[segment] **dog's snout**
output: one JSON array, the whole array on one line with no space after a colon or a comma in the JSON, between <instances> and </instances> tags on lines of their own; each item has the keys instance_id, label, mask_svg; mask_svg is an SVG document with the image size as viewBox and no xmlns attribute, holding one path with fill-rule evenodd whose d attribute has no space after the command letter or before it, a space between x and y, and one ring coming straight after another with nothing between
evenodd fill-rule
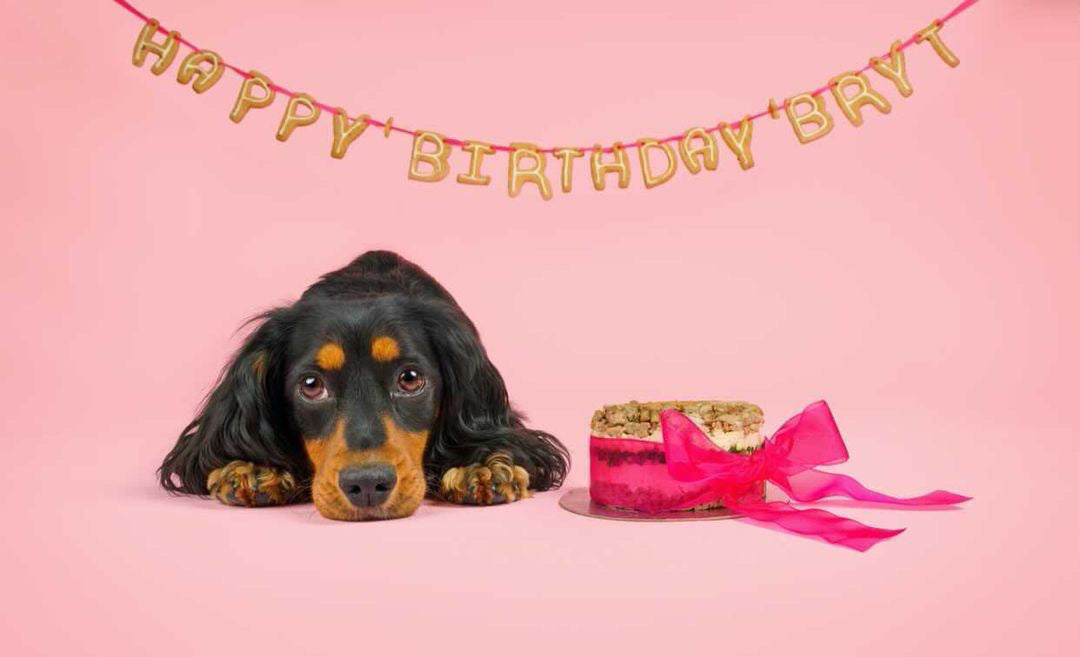
<instances>
[{"instance_id":1,"label":"dog's snout","mask_svg":"<svg viewBox=\"0 0 1080 657\"><path fill-rule=\"evenodd\" d=\"M347 499L356 507L372 507L383 503L389 496L397 482L397 477L394 467L385 464L348 467L339 473L339 486Z\"/></svg>"}]
</instances>

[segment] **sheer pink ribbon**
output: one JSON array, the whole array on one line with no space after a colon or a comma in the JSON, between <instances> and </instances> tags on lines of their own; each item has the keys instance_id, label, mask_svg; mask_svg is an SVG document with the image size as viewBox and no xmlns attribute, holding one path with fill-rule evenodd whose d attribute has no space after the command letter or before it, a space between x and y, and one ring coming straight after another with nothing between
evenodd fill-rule
<instances>
[{"instance_id":1,"label":"sheer pink ribbon","mask_svg":"<svg viewBox=\"0 0 1080 657\"><path fill-rule=\"evenodd\" d=\"M910 498L897 498L868 489L852 477L817 470L815 466L839 464L848 460L848 453L828 405L818 400L784 423L762 447L748 455L731 453L720 449L687 417L673 408L660 412L667 473L677 481L707 484L707 489L693 505L709 498L718 499L727 507L755 520L774 523L793 532L820 537L828 541L861 551L904 531L876 528L818 509L798 509L787 502L764 502L759 495L747 494L749 483L768 480L786 492L796 502L811 502L835 495L862 501L919 507L957 504L972 498L941 490Z\"/></svg>"}]
</instances>

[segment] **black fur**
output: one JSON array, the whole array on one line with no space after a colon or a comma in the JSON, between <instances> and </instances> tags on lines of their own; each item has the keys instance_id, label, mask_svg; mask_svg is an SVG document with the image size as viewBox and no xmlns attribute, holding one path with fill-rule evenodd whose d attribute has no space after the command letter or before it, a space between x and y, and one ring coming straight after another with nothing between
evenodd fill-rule
<instances>
[{"instance_id":1,"label":"black fur","mask_svg":"<svg viewBox=\"0 0 1080 657\"><path fill-rule=\"evenodd\" d=\"M312 473L302 443L300 424L311 423L289 399L290 382L303 350L302 337L331 322L339 324L393 322L425 344L420 350L437 362L440 396L423 463L429 493L436 492L441 475L448 468L480 462L494 450L508 451L530 474L530 488L544 490L560 486L569 468L569 456L564 446L551 434L524 426L524 417L511 406L502 376L487 357L476 329L450 294L420 267L389 251L371 251L360 256L347 266L322 277L292 306L276 309L254 318L260 323L226 367L217 384L159 469L160 484L172 493L207 494L207 477L212 470L238 459L290 472L302 486L298 499L303 499ZM425 422L422 410L415 410L415 423Z\"/></svg>"}]
</instances>

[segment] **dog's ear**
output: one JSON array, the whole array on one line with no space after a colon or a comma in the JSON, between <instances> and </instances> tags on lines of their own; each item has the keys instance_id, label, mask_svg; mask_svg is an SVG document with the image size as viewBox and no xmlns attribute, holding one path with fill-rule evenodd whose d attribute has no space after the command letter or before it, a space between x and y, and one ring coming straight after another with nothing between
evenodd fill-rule
<instances>
[{"instance_id":1,"label":"dog's ear","mask_svg":"<svg viewBox=\"0 0 1080 657\"><path fill-rule=\"evenodd\" d=\"M443 468L481 461L494 450L510 452L516 464L528 470L531 488L544 491L561 485L569 468L569 453L560 441L549 433L528 428L523 424L524 417L511 407L503 378L489 359L472 324L458 309L443 303L427 304L421 314L426 332L438 358L443 388L438 420L427 446L425 456L429 490L437 490Z\"/></svg>"},{"instance_id":2,"label":"dog's ear","mask_svg":"<svg viewBox=\"0 0 1080 657\"><path fill-rule=\"evenodd\" d=\"M262 321L225 367L215 387L205 400L195 418L182 432L175 446L166 457L158 472L161 485L172 493L208 494L207 478L211 471L236 460L274 467L293 474L298 482L310 478L309 467L287 411L288 405L283 398L284 351L290 323L288 308L263 313L252 321Z\"/></svg>"}]
</instances>

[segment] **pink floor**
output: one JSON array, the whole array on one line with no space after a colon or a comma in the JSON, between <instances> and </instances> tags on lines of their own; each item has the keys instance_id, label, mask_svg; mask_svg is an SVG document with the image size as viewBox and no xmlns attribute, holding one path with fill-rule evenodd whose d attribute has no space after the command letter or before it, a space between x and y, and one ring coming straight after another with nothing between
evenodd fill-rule
<instances>
[{"instance_id":1,"label":"pink floor","mask_svg":"<svg viewBox=\"0 0 1080 657\"><path fill-rule=\"evenodd\" d=\"M0 655L126 656L655 655L1063 655L1080 653L1076 614L1080 575L1076 372L1080 363L1080 104L1077 3L1067 0L981 2L942 32L962 63L950 69L924 44L909 52L910 99L874 78L894 107L887 117L870 110L857 130L843 121L822 141L800 147L784 121L755 122L755 167L744 173L726 151L719 169L644 190L635 165L630 190L593 191L582 163L572 193L542 204L532 190L507 198L505 155L491 156L491 187L407 181L409 139L368 131L341 162L329 159L329 117L280 144L273 137L283 102L235 125L226 118L238 83L234 75L202 95L129 64L137 22L109 1L19 4L5 9L0 47L5 130L0 155L3 230L0 242ZM587 424L594 407L635 398L737 398L762 404L770 431L813 399L829 400L853 457L841 470L886 493L911 496L940 486L975 498L956 510L910 512L833 502L828 508L875 525L909 530L863 554L737 520L659 525L592 520L563 512L556 491L499 509L425 505L408 520L359 524L326 521L310 506L249 510L166 496L152 474L241 336L234 333L248 315L295 298L317 276L369 248L393 248L423 265L450 289L475 321L515 400L537 425L566 440L576 459L569 486L587 483ZM856 66L952 7L953 0L799 2L415 2L139 0L136 4L201 45L327 102L459 137L558 144L657 137L739 116Z\"/></svg>"},{"instance_id":2,"label":"pink floor","mask_svg":"<svg viewBox=\"0 0 1080 657\"><path fill-rule=\"evenodd\" d=\"M6 602L4 641L19 655L95 654L330 654L338 650L465 654L497 652L531 655L613 649L630 654L764 653L909 655L916 651L970 655L1061 655L1077 644L1073 591L1077 551L1076 514L1067 497L1075 492L1074 461L1049 459L1037 449L984 449L1029 440L1064 441L1065 429L1028 434L1023 422L998 418L978 422L904 414L895 418L906 426L888 427L879 419L840 417L856 455L848 470L890 491L916 494L941 483L976 496L961 510L912 512L865 509L837 502L824 508L886 527L907 527L909 531L862 554L736 520L646 525L573 516L557 507L558 492L499 508L462 508L428 503L407 520L359 524L324 521L310 505L254 510L228 508L209 501L168 498L149 483L150 462L132 458L99 471L90 458L80 471L37 462L6 478L6 489L33 493L23 505L9 509L4 588L20 593Z\"/></svg>"}]
</instances>

